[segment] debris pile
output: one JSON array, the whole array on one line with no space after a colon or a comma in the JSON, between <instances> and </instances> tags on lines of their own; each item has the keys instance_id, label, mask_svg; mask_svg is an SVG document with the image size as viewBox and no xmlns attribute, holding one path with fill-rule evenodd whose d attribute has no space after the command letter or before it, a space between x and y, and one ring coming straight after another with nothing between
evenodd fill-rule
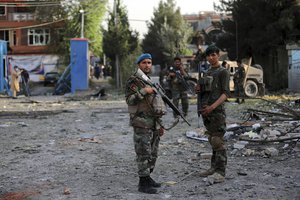
<instances>
[{"instance_id":1,"label":"debris pile","mask_svg":"<svg viewBox=\"0 0 300 200\"><path fill-rule=\"evenodd\" d=\"M233 149L232 154L245 156L258 155L266 157L278 156L280 152L279 150L290 149L296 151L297 142L300 140L300 107L293 102L289 102L285 103L281 102L277 103L267 100L261 99L267 102L267 106L262 104L261 106L270 110L266 111L261 109L259 105L257 109L248 108L245 114L246 119L241 125L237 124L232 124L227 127L227 131L224 139L236 141L232 146ZM251 145L254 149L249 149Z\"/></svg>"},{"instance_id":2,"label":"debris pile","mask_svg":"<svg viewBox=\"0 0 300 200\"><path fill-rule=\"evenodd\" d=\"M231 155L239 156L258 156L269 157L278 156L284 149L287 153L288 150L297 151L297 143L300 138L300 105L295 102L297 101L289 101L285 102L281 101L277 103L273 101L262 99L265 102L253 105L257 109L249 108L244 112L243 121L242 123L236 123L228 124L224 138L229 143L228 147L231 148ZM195 139L201 142L207 142L208 140L207 136L205 133L205 129L197 129L194 131L186 131L186 138Z\"/></svg>"}]
</instances>

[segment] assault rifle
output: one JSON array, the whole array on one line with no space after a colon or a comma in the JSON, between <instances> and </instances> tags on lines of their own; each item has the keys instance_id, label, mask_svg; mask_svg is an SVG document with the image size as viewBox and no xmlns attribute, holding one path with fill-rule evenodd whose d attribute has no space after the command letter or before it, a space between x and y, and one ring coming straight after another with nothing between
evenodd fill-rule
<instances>
[{"instance_id":1,"label":"assault rifle","mask_svg":"<svg viewBox=\"0 0 300 200\"><path fill-rule=\"evenodd\" d=\"M170 71L175 73L176 75L176 76L183 85L184 89L188 91L189 93L194 95L193 89L192 91L189 85L185 79L182 75L179 70L176 70L172 67L170 67L169 71L170 69Z\"/></svg>"},{"instance_id":2,"label":"assault rifle","mask_svg":"<svg viewBox=\"0 0 300 200\"><path fill-rule=\"evenodd\" d=\"M200 86L201 90L199 92L198 90L197 99L197 106L198 122L198 128L200 128L200 120L202 105L202 101L205 89L205 83L204 85L203 80L202 78L204 73L201 69L201 65L199 62L198 67L198 83ZM206 61L205 62L206 64Z\"/></svg>"},{"instance_id":3,"label":"assault rifle","mask_svg":"<svg viewBox=\"0 0 300 200\"><path fill-rule=\"evenodd\" d=\"M178 115L190 126L192 125L187 121L179 110L172 102L167 96L164 91L160 84L156 83L153 83L149 78L142 70L138 69L136 73L137 76L143 80L141 81L143 81L148 84L153 88L154 88L156 93L160 95L165 103Z\"/></svg>"}]
</instances>

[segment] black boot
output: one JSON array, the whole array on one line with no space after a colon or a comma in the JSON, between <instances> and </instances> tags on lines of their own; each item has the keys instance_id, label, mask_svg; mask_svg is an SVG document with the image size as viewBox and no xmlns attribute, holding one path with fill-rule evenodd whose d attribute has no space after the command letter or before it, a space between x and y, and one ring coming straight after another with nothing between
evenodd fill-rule
<instances>
[{"instance_id":1,"label":"black boot","mask_svg":"<svg viewBox=\"0 0 300 200\"><path fill-rule=\"evenodd\" d=\"M155 182L150 176L148 177L147 177L149 182L151 186L156 188L161 187L161 183L159 183Z\"/></svg>"},{"instance_id":2,"label":"black boot","mask_svg":"<svg viewBox=\"0 0 300 200\"><path fill-rule=\"evenodd\" d=\"M151 186L149 179L149 177L140 177L138 188L138 191L141 192L151 194L156 194L157 192L157 190Z\"/></svg>"}]
</instances>

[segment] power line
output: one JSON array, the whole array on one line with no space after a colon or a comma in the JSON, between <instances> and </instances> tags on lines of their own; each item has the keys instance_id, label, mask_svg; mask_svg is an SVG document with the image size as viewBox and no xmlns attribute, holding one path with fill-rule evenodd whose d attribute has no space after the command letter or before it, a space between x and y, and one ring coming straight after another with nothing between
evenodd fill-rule
<instances>
[{"instance_id":1,"label":"power line","mask_svg":"<svg viewBox=\"0 0 300 200\"><path fill-rule=\"evenodd\" d=\"M13 7L35 7L50 6L61 6L61 4L57 3L53 3L37 4L21 4L19 5L15 3L13 4L6 4L0 3L0 6Z\"/></svg>"},{"instance_id":2,"label":"power line","mask_svg":"<svg viewBox=\"0 0 300 200\"><path fill-rule=\"evenodd\" d=\"M56 21L44 23L33 25L20 27L6 28L0 28L0 31L7 30L11 30L22 29L33 28L47 25L57 23L65 20L66 19L61 19Z\"/></svg>"}]
</instances>

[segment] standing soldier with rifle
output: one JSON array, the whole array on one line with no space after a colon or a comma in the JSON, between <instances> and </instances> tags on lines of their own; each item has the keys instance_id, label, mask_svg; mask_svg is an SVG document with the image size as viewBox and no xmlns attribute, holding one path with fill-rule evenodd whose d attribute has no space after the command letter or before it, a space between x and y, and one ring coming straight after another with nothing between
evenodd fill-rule
<instances>
[{"instance_id":1,"label":"standing soldier with rifle","mask_svg":"<svg viewBox=\"0 0 300 200\"><path fill-rule=\"evenodd\" d=\"M188 92L190 89L188 84L185 80L189 78L189 76L185 71L183 66L181 62L181 58L175 56L174 61L174 66L169 67L167 77L167 81L170 87L172 95L173 102L176 107L178 108L179 106L179 102L181 99L182 109L184 116L187 116L188 112L189 105L188 96ZM174 113L174 117L178 117L176 113Z\"/></svg>"},{"instance_id":2,"label":"standing soldier with rifle","mask_svg":"<svg viewBox=\"0 0 300 200\"><path fill-rule=\"evenodd\" d=\"M203 77L199 80L199 84L197 85L196 90L201 97L202 98L198 98L198 104L200 104L201 109L197 111L202 115L204 125L207 129L208 139L210 144L212 148L213 154L211 160L211 167L207 171L200 173L200 176L209 176L213 179L214 183L223 182L225 178L225 171L227 163L227 159L225 143L223 137L225 133L226 125L225 119L226 117L225 112L224 103L230 94L229 85L229 72L224 68L220 66L219 61L219 49L215 46L209 46L205 52L207 61L210 63L210 67Z\"/></svg>"},{"instance_id":3,"label":"standing soldier with rifle","mask_svg":"<svg viewBox=\"0 0 300 200\"><path fill-rule=\"evenodd\" d=\"M236 98L236 103L242 103L246 102L245 101L243 97L245 96L244 91L244 80L246 75L245 71L244 66L241 61L241 60L238 59L236 62L238 67L237 67L233 77L234 85L234 91ZM242 98L241 102L239 100L239 98Z\"/></svg>"},{"instance_id":4,"label":"standing soldier with rifle","mask_svg":"<svg viewBox=\"0 0 300 200\"><path fill-rule=\"evenodd\" d=\"M158 151L160 138L164 133L164 129L161 123L161 118L165 113L165 109L164 104L161 98L155 94L155 90L141 78L141 77L137 72L127 80L125 92L126 102L128 105L128 109L130 116L130 125L133 126L134 132L134 145L137 158L136 158L138 169L139 180L138 191L151 194L157 193L156 187L160 187L162 185L156 182L150 177L150 173L153 172L158 154ZM151 73L152 63L152 56L149 54L143 54L136 60L138 70L140 70L146 75Z\"/></svg>"},{"instance_id":5,"label":"standing soldier with rifle","mask_svg":"<svg viewBox=\"0 0 300 200\"><path fill-rule=\"evenodd\" d=\"M154 169L157 160L160 137L163 135L165 130L169 130L171 128L165 128L162 123L161 117L166 113L165 103L172 108L174 112L182 117L188 125L190 125L182 115L175 105L170 100L163 91L161 85L153 83L148 75L151 73L152 65L152 56L147 53L139 56L136 62L137 66L137 70L127 81L125 95L130 117L130 125L133 126L134 132L134 144L137 157L136 161L137 161L139 180L138 191L151 194L157 193L156 188L161 186L161 184L154 181L150 176ZM174 122L173 128L176 124Z\"/></svg>"}]
</instances>

